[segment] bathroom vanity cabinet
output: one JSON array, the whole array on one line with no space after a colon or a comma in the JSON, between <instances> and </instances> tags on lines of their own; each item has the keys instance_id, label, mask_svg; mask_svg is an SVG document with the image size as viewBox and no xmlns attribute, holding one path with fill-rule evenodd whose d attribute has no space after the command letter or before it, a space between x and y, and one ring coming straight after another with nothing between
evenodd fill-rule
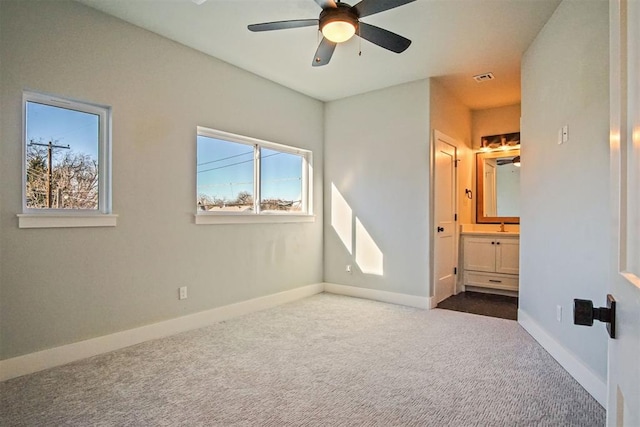
<instances>
[{"instance_id":1,"label":"bathroom vanity cabinet","mask_svg":"<svg viewBox=\"0 0 640 427\"><path fill-rule=\"evenodd\" d=\"M519 235L505 235L505 233L485 234L462 234L463 285L477 287L488 288L511 291L518 291L519 276Z\"/></svg>"}]
</instances>

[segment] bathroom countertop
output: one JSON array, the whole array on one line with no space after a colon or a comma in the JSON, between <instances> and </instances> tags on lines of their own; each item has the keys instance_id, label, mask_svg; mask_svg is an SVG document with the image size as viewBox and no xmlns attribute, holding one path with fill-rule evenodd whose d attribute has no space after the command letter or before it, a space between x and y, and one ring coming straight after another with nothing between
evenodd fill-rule
<instances>
[{"instance_id":1,"label":"bathroom countertop","mask_svg":"<svg viewBox=\"0 0 640 427\"><path fill-rule=\"evenodd\" d=\"M486 230L478 231L480 230L474 230L472 231L463 231L462 230L461 235L480 235L503 236L508 236L519 237L520 232L512 231L505 231L505 232Z\"/></svg>"}]
</instances>

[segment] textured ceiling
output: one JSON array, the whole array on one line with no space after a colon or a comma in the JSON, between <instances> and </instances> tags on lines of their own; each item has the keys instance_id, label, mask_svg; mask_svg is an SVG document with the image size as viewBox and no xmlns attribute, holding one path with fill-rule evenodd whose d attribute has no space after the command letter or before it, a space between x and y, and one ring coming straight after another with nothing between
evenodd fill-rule
<instances>
[{"instance_id":1,"label":"textured ceiling","mask_svg":"<svg viewBox=\"0 0 640 427\"><path fill-rule=\"evenodd\" d=\"M203 52L297 91L323 101L333 100L410 81L434 77L467 106L476 109L513 104L520 101L520 64L521 56L556 8L560 0L421 0L361 19L367 23L382 27L411 39L413 43L403 54L393 53L356 37L338 46L330 63L322 67L312 67L311 63L320 38L316 27L311 27L256 33L247 30L247 24L282 20L317 18L321 8L312 0L208 0L199 6L191 0L77 0L83 3ZM496 77L492 82L476 83L471 76L491 71Z\"/></svg>"}]
</instances>

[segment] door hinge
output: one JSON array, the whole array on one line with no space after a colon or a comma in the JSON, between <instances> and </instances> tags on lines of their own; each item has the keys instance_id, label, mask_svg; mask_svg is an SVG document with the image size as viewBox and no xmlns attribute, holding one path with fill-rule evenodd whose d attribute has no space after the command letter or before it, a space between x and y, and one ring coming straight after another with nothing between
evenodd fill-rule
<instances>
[{"instance_id":1,"label":"door hinge","mask_svg":"<svg viewBox=\"0 0 640 427\"><path fill-rule=\"evenodd\" d=\"M454 267L454 275L457 275L457 267Z\"/></svg>"},{"instance_id":2,"label":"door hinge","mask_svg":"<svg viewBox=\"0 0 640 427\"><path fill-rule=\"evenodd\" d=\"M454 221L457 221L458 219L458 215L456 214L458 213L454 214Z\"/></svg>"}]
</instances>

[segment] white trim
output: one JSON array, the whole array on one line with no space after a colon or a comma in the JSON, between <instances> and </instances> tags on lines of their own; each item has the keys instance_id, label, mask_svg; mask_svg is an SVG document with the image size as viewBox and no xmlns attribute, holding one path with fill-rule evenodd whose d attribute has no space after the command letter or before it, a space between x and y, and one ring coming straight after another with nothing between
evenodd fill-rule
<instances>
[{"instance_id":1,"label":"white trim","mask_svg":"<svg viewBox=\"0 0 640 427\"><path fill-rule=\"evenodd\" d=\"M258 145L266 148L291 154L300 155L304 157L311 153L311 151L304 149L264 140L218 130L201 126L197 126L197 135L230 142L234 142L252 146Z\"/></svg>"},{"instance_id":2,"label":"white trim","mask_svg":"<svg viewBox=\"0 0 640 427\"><path fill-rule=\"evenodd\" d=\"M31 102L43 105L95 115L99 117L98 142L98 207L96 211L104 215L109 215L112 211L112 152L111 148L112 140L112 108L108 106L61 96L29 90L24 90L22 100L22 214L35 214L46 213L57 215L63 212L72 215L77 214L81 215L87 211L82 209L54 209L50 208L36 209L27 207L26 194L26 187L27 173L26 166L27 136L26 132L28 119L27 112L27 104ZM41 226L32 228L58 227L60 226ZM71 227L80 226L94 226L92 225L71 225ZM67 224L60 227L68 227Z\"/></svg>"},{"instance_id":3,"label":"white trim","mask_svg":"<svg viewBox=\"0 0 640 427\"><path fill-rule=\"evenodd\" d=\"M308 223L315 222L315 215L295 214L274 214L272 215L263 213L259 215L253 214L195 214L195 224L200 225L223 224L236 224L259 223Z\"/></svg>"},{"instance_id":4,"label":"white trim","mask_svg":"<svg viewBox=\"0 0 640 427\"><path fill-rule=\"evenodd\" d=\"M601 378L582 362L572 353L545 331L534 319L521 309L518 309L518 323L549 353L579 384L606 409L607 407L607 390L606 381Z\"/></svg>"},{"instance_id":5,"label":"white trim","mask_svg":"<svg viewBox=\"0 0 640 427\"><path fill-rule=\"evenodd\" d=\"M325 287L322 283L318 283L229 305L208 310L160 322L99 337L57 347L0 361L0 381L6 380L79 360L130 346L154 339L160 338L195 329L232 318L270 308L286 303L321 293Z\"/></svg>"},{"instance_id":6,"label":"white trim","mask_svg":"<svg viewBox=\"0 0 640 427\"><path fill-rule=\"evenodd\" d=\"M424 309L429 309L434 307L432 304L433 298L416 296L405 294L364 288L330 283L324 283L324 292L366 299L407 306Z\"/></svg>"},{"instance_id":7,"label":"white trim","mask_svg":"<svg viewBox=\"0 0 640 427\"><path fill-rule=\"evenodd\" d=\"M313 160L312 151L259 139L208 128L201 126L197 126L197 137L204 137L220 141L243 144L254 148L253 179L254 186L253 191L254 205L252 215L262 215L260 203L262 199L261 192L261 164L262 160L261 149L264 148L296 156L300 156L302 160L301 181L301 191L302 213L306 215L313 215L313 194L312 190L313 184ZM250 222L305 222L303 221L247 221ZM238 223L243 221L232 220L229 222L221 222L224 223ZM286 212L275 212L272 214L286 214ZM213 223L221 223L220 220ZM196 177L196 188L198 179ZM195 223L199 224L198 219Z\"/></svg>"},{"instance_id":8,"label":"white trim","mask_svg":"<svg viewBox=\"0 0 640 427\"><path fill-rule=\"evenodd\" d=\"M117 222L118 215L114 214L76 215L78 214L59 215L49 214L17 214L19 228L62 228L85 227L115 227Z\"/></svg>"}]
</instances>

